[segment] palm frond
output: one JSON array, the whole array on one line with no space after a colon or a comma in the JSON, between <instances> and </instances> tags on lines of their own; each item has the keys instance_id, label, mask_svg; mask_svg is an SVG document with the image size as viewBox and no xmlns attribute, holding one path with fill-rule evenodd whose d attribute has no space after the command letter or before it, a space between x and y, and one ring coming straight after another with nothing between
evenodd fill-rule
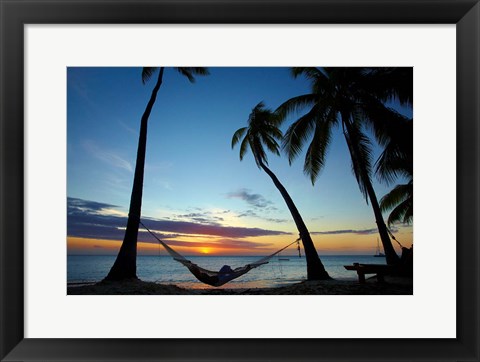
<instances>
[{"instance_id":1,"label":"palm frond","mask_svg":"<svg viewBox=\"0 0 480 362\"><path fill-rule=\"evenodd\" d=\"M205 76L210 74L208 68L204 67L176 67L175 69L181 74L187 78L191 83L195 83L195 76Z\"/></svg>"},{"instance_id":2,"label":"palm frond","mask_svg":"<svg viewBox=\"0 0 480 362\"><path fill-rule=\"evenodd\" d=\"M255 159L256 163L259 168L261 167L261 163L268 165L268 159L260 137L257 136L259 135L255 135L250 138L250 146Z\"/></svg>"},{"instance_id":3,"label":"palm frond","mask_svg":"<svg viewBox=\"0 0 480 362\"><path fill-rule=\"evenodd\" d=\"M314 105L317 97L313 94L304 94L290 99L281 104L275 111L275 112L282 120L290 114L297 114Z\"/></svg>"},{"instance_id":4,"label":"palm frond","mask_svg":"<svg viewBox=\"0 0 480 362\"><path fill-rule=\"evenodd\" d=\"M283 140L283 134L281 130L274 124L265 124L265 133L269 134L270 136L276 140L280 141Z\"/></svg>"},{"instance_id":5,"label":"palm frond","mask_svg":"<svg viewBox=\"0 0 480 362\"><path fill-rule=\"evenodd\" d=\"M362 87L377 98L384 102L398 100L403 105L411 106L413 102L413 67L381 67L379 68L367 68L370 70L365 73L363 80Z\"/></svg>"},{"instance_id":6,"label":"palm frond","mask_svg":"<svg viewBox=\"0 0 480 362\"><path fill-rule=\"evenodd\" d=\"M388 184L393 183L398 176L412 177L413 173L413 121L397 123L393 128L390 124L389 134L390 140L386 143L385 148L376 162L375 167L375 171L378 178Z\"/></svg>"},{"instance_id":7,"label":"palm frond","mask_svg":"<svg viewBox=\"0 0 480 362\"><path fill-rule=\"evenodd\" d=\"M382 211L392 210L389 216L388 221L389 225L390 225L396 222L410 223L413 218L413 183L411 179L410 182L406 184L401 184L396 186L380 200L380 207Z\"/></svg>"},{"instance_id":8,"label":"palm frond","mask_svg":"<svg viewBox=\"0 0 480 362\"><path fill-rule=\"evenodd\" d=\"M304 165L304 173L309 176L313 186L320 172L325 165L326 154L331 140L331 133L332 123L327 120L323 122L317 123L313 138L307 150Z\"/></svg>"},{"instance_id":9,"label":"palm frond","mask_svg":"<svg viewBox=\"0 0 480 362\"><path fill-rule=\"evenodd\" d=\"M408 198L412 196L412 189L413 189L411 184L400 184L396 186L380 200L380 207L382 211L387 211L393 208L400 203L404 201Z\"/></svg>"},{"instance_id":10,"label":"palm frond","mask_svg":"<svg viewBox=\"0 0 480 362\"><path fill-rule=\"evenodd\" d=\"M257 105L256 104L254 108L253 108L251 113L254 113L263 111L265 108L266 107L264 101L260 101Z\"/></svg>"},{"instance_id":11,"label":"palm frond","mask_svg":"<svg viewBox=\"0 0 480 362\"><path fill-rule=\"evenodd\" d=\"M389 226L395 223L400 222L406 224L410 224L413 219L413 204L412 199L406 199L395 207L391 212L388 218L387 222Z\"/></svg>"},{"instance_id":12,"label":"palm frond","mask_svg":"<svg viewBox=\"0 0 480 362\"><path fill-rule=\"evenodd\" d=\"M301 75L305 76L306 78L314 81L320 77L325 77L324 73L319 69L314 67L292 67L291 69L291 73L294 78L296 78Z\"/></svg>"},{"instance_id":13,"label":"palm frond","mask_svg":"<svg viewBox=\"0 0 480 362\"><path fill-rule=\"evenodd\" d=\"M370 182L371 172L371 157L372 153L371 148L371 143L367 136L362 131L355 115L353 115L354 121L347 120L346 123L342 118L342 121L346 126L344 134L346 139L350 154L352 163L352 170L359 186L360 190L368 203L368 198L367 181Z\"/></svg>"},{"instance_id":14,"label":"palm frond","mask_svg":"<svg viewBox=\"0 0 480 362\"><path fill-rule=\"evenodd\" d=\"M317 99L325 97L332 97L335 93L335 79L332 79L332 68L321 68L301 67L292 68L292 75L296 78L301 75L305 76L310 82L310 89Z\"/></svg>"},{"instance_id":15,"label":"palm frond","mask_svg":"<svg viewBox=\"0 0 480 362\"><path fill-rule=\"evenodd\" d=\"M240 147L239 157L241 162L248 151L249 146L249 142L248 137L245 137L242 141Z\"/></svg>"},{"instance_id":16,"label":"palm frond","mask_svg":"<svg viewBox=\"0 0 480 362\"><path fill-rule=\"evenodd\" d=\"M412 198L405 200L404 205L399 205L400 207L404 207L405 209L405 211L403 219L403 223L408 224L410 224L413 220L413 195Z\"/></svg>"},{"instance_id":17,"label":"palm frond","mask_svg":"<svg viewBox=\"0 0 480 362\"><path fill-rule=\"evenodd\" d=\"M377 140L381 146L385 146L393 137L397 137L397 140L401 135L406 140L413 137L413 133L407 134L408 130L407 124L412 123L412 120L402 115L393 109L387 107L377 99L369 95L362 95L361 105L356 108L361 114L366 126L370 127L373 131ZM410 132L412 132L414 128L410 128Z\"/></svg>"},{"instance_id":18,"label":"palm frond","mask_svg":"<svg viewBox=\"0 0 480 362\"><path fill-rule=\"evenodd\" d=\"M282 147L287 154L289 162L292 163L295 158L300 154L305 143L309 140L313 133L315 128L316 123L318 118L322 116L318 111L319 111L317 107L313 107L309 112L301 117L290 126L285 134Z\"/></svg>"},{"instance_id":19,"label":"palm frond","mask_svg":"<svg viewBox=\"0 0 480 362\"><path fill-rule=\"evenodd\" d=\"M266 146L269 151L277 155L279 155L280 154L279 149L280 147L275 138L270 135L267 133L261 133L260 136L262 143Z\"/></svg>"},{"instance_id":20,"label":"palm frond","mask_svg":"<svg viewBox=\"0 0 480 362\"><path fill-rule=\"evenodd\" d=\"M235 131L235 132L232 138L231 144L232 150L236 144L237 144L247 131L247 127L243 127Z\"/></svg>"},{"instance_id":21,"label":"palm frond","mask_svg":"<svg viewBox=\"0 0 480 362\"><path fill-rule=\"evenodd\" d=\"M378 159L375 164L375 172L379 180L386 183L388 185L392 184L398 177L403 177L408 178L413 176L413 157L398 149L395 144L388 144Z\"/></svg>"},{"instance_id":22,"label":"palm frond","mask_svg":"<svg viewBox=\"0 0 480 362\"><path fill-rule=\"evenodd\" d=\"M144 85L153 75L159 68L160 67L143 67L142 70L142 81Z\"/></svg>"}]
</instances>

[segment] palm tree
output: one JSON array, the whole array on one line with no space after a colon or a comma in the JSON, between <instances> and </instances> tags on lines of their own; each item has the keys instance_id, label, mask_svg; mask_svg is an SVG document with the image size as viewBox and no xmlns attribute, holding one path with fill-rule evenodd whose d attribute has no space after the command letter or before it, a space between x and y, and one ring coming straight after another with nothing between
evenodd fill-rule
<instances>
[{"instance_id":1,"label":"palm tree","mask_svg":"<svg viewBox=\"0 0 480 362\"><path fill-rule=\"evenodd\" d=\"M282 133L277 127L281 120L270 110L265 108L262 101L253 108L248 120L248 126L238 129L234 134L232 140L232 149L241 139L240 150L240 159L241 161L250 147L257 166L262 169L272 180L284 199L290 211L298 230L304 246L307 264L307 276L308 280L322 280L331 279L320 260L308 230L296 206L285 188L280 182L274 173L267 167L268 163L267 157L264 146L272 153L279 155L279 145L276 140L282 140Z\"/></svg>"},{"instance_id":2,"label":"palm tree","mask_svg":"<svg viewBox=\"0 0 480 362\"><path fill-rule=\"evenodd\" d=\"M371 204L386 256L387 264L396 264L399 259L391 242L371 180L371 143L365 132L365 127L373 128L377 141L383 146L390 141L389 134L390 125L405 120L403 116L384 105L386 101L395 98L407 104L411 101L413 88L409 89L412 77L408 80L409 68L399 68L395 70L387 68L292 68L293 77L304 75L311 83L311 92L288 100L277 109L276 114L283 119L289 114L307 109L306 113L293 123L286 132L283 145L291 162L299 155L305 143L311 139L305 156L304 171L314 183L325 163L326 155L331 139L332 129L340 123L351 158L353 172L362 193L367 201Z\"/></svg>"},{"instance_id":3,"label":"palm tree","mask_svg":"<svg viewBox=\"0 0 480 362\"><path fill-rule=\"evenodd\" d=\"M164 67L144 67L142 70L142 80L144 84L159 70L157 81L152 91L151 96L141 119L138 147L134 177L129 210L127 225L123 241L115 262L106 278L108 280L119 280L124 279L137 278L136 271L137 240L141 211L144 172L146 149L148 120L163 80ZM208 75L208 69L201 67L180 67L175 69L193 83L195 80L195 75Z\"/></svg>"}]
</instances>

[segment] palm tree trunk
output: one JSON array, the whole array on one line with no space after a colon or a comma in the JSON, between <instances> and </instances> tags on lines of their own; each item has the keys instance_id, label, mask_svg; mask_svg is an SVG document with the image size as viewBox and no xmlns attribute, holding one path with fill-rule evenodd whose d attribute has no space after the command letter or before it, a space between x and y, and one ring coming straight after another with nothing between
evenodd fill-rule
<instances>
[{"instance_id":1,"label":"palm tree trunk","mask_svg":"<svg viewBox=\"0 0 480 362\"><path fill-rule=\"evenodd\" d=\"M361 171L360 176L365 187L374 213L375 219L386 257L386 261L388 265L397 264L400 260L393 247L378 202L370 177L367 171L364 167L360 167ZM342 113L342 123L350 136L352 135L349 115L346 113ZM352 142L346 137L347 144L351 154L359 154L358 145L354 142ZM353 156L352 158L352 162L356 162Z\"/></svg>"},{"instance_id":2,"label":"palm tree trunk","mask_svg":"<svg viewBox=\"0 0 480 362\"><path fill-rule=\"evenodd\" d=\"M290 196L284 186L280 182L274 173L260 160L257 161L261 167L270 177L284 199L290 211L298 230L304 246L307 264L307 280L327 280L331 278L325 269L318 255L308 230L299 212Z\"/></svg>"},{"instance_id":3,"label":"palm tree trunk","mask_svg":"<svg viewBox=\"0 0 480 362\"><path fill-rule=\"evenodd\" d=\"M368 195L371 203L372 208L374 212L375 218L384 250L387 264L390 265L397 264L400 260L394 249L385 224L379 205L377 198L369 177L364 182L366 186Z\"/></svg>"},{"instance_id":4,"label":"palm tree trunk","mask_svg":"<svg viewBox=\"0 0 480 362\"><path fill-rule=\"evenodd\" d=\"M148 120L163 79L164 67L161 66L157 82L152 92L150 99L142 116L140 130L137 154L135 170L127 224L123 242L115 262L106 278L108 280L115 280L137 278L136 271L137 241L142 201L144 172L146 151L147 131Z\"/></svg>"}]
</instances>

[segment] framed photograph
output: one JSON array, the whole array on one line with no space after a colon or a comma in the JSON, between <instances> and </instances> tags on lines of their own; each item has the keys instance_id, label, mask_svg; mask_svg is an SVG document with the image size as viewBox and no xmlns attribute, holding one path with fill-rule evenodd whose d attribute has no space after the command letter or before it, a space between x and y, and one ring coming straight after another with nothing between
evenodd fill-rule
<instances>
[{"instance_id":1,"label":"framed photograph","mask_svg":"<svg viewBox=\"0 0 480 362\"><path fill-rule=\"evenodd\" d=\"M480 6L477 1L380 2L356 1L261 1L256 3L187 1L44 1L24 2L0 0L1 18L1 294L1 361L60 360L178 360L259 361L294 360L479 361L478 334L479 252L478 243Z\"/></svg>"}]
</instances>

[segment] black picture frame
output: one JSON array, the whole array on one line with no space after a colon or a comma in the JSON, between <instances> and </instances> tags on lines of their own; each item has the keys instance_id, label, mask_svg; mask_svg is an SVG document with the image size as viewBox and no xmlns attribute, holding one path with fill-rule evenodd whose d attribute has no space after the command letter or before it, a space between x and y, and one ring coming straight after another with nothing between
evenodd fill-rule
<instances>
[{"instance_id":1,"label":"black picture frame","mask_svg":"<svg viewBox=\"0 0 480 362\"><path fill-rule=\"evenodd\" d=\"M0 331L0 357L2 361L111 361L153 361L475 361L479 361L479 184L479 108L480 6L478 0L388 0L380 1L358 0L260 0L255 2L235 0L155 0L151 1L65 0L0 0L1 22L1 102L0 227L1 316ZM104 24L165 23L242 23L247 24L334 23L338 24L355 23L456 24L457 54L457 316L457 338L451 339L154 339L24 339L24 145L24 24Z\"/></svg>"}]
</instances>

